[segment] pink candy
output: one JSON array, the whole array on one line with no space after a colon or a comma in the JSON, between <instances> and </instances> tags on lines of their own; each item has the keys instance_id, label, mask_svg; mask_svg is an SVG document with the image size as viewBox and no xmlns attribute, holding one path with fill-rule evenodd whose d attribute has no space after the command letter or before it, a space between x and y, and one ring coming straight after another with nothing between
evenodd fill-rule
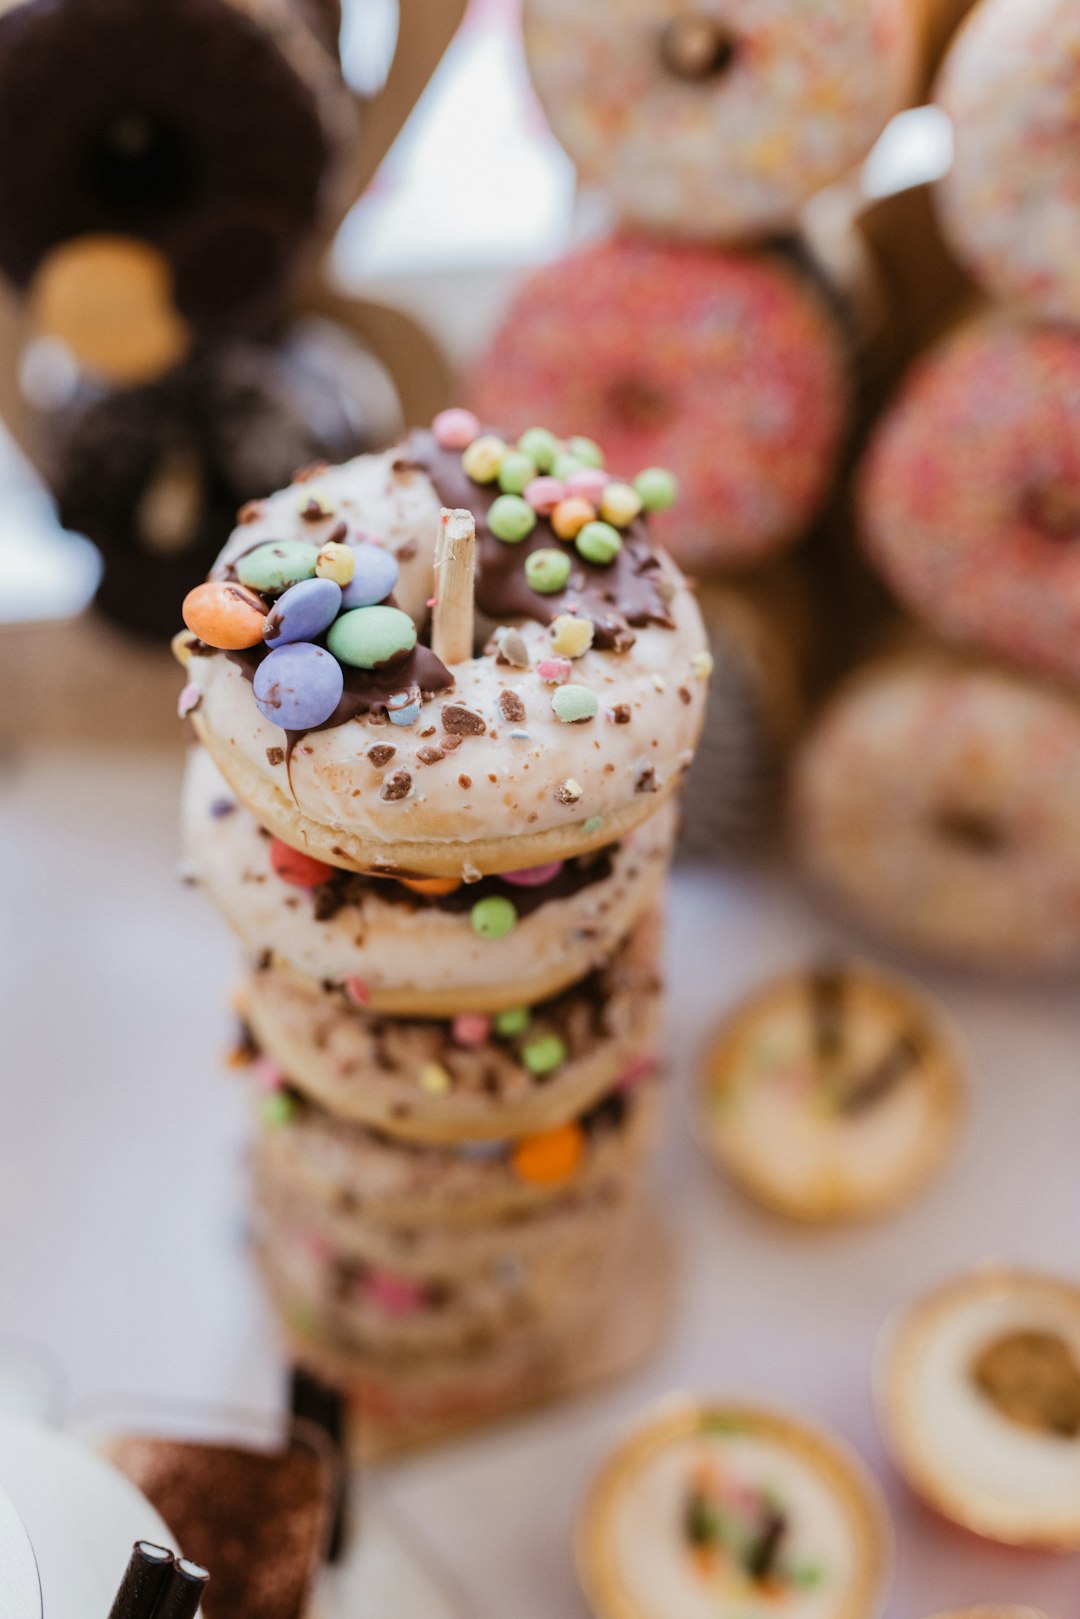
<instances>
[{"instance_id":1,"label":"pink candy","mask_svg":"<svg viewBox=\"0 0 1080 1619\"><path fill-rule=\"evenodd\" d=\"M500 874L501 881L516 886L529 888L542 886L556 879L564 867L564 862L560 860L531 868L525 868Z\"/></svg>"},{"instance_id":2,"label":"pink candy","mask_svg":"<svg viewBox=\"0 0 1080 1619\"><path fill-rule=\"evenodd\" d=\"M540 476L530 481L525 487L523 493L525 501L540 515L546 516L550 515L566 494L566 486L558 479L548 476Z\"/></svg>"},{"instance_id":3,"label":"pink candy","mask_svg":"<svg viewBox=\"0 0 1080 1619\"><path fill-rule=\"evenodd\" d=\"M344 988L347 997L355 1006L364 1007L370 999L370 993L367 983L360 977L351 977L345 981Z\"/></svg>"},{"instance_id":4,"label":"pink candy","mask_svg":"<svg viewBox=\"0 0 1080 1619\"><path fill-rule=\"evenodd\" d=\"M454 1019L452 1025L452 1039L459 1045L467 1047L479 1046L488 1039L491 1029L491 1018L481 1014L461 1014Z\"/></svg>"},{"instance_id":5,"label":"pink candy","mask_svg":"<svg viewBox=\"0 0 1080 1619\"><path fill-rule=\"evenodd\" d=\"M536 671L543 682L560 686L569 680L573 667L570 660L558 658L540 660L536 666Z\"/></svg>"},{"instance_id":6,"label":"pink candy","mask_svg":"<svg viewBox=\"0 0 1080 1619\"><path fill-rule=\"evenodd\" d=\"M582 469L572 474L566 482L566 490L568 494L584 497L597 506L611 480L610 474L604 470L590 467Z\"/></svg>"},{"instance_id":7,"label":"pink candy","mask_svg":"<svg viewBox=\"0 0 1080 1619\"><path fill-rule=\"evenodd\" d=\"M277 1064L265 1056L260 1056L251 1065L250 1071L254 1082L259 1091L269 1094L274 1094L282 1088L284 1083L284 1074Z\"/></svg>"},{"instance_id":8,"label":"pink candy","mask_svg":"<svg viewBox=\"0 0 1080 1619\"><path fill-rule=\"evenodd\" d=\"M400 1317L415 1313L424 1307L426 1300L426 1293L422 1284L408 1277L386 1270L375 1269L365 1276L362 1286L364 1297L387 1315Z\"/></svg>"},{"instance_id":9,"label":"pink candy","mask_svg":"<svg viewBox=\"0 0 1080 1619\"><path fill-rule=\"evenodd\" d=\"M656 1065L655 1055L647 1054L638 1058L627 1067L620 1076L616 1087L621 1091L631 1091L648 1078L654 1072Z\"/></svg>"},{"instance_id":10,"label":"pink candy","mask_svg":"<svg viewBox=\"0 0 1080 1619\"><path fill-rule=\"evenodd\" d=\"M481 434L481 423L473 413L463 408L450 408L439 413L434 419L432 426L433 435L440 448L447 450L464 450Z\"/></svg>"}]
</instances>

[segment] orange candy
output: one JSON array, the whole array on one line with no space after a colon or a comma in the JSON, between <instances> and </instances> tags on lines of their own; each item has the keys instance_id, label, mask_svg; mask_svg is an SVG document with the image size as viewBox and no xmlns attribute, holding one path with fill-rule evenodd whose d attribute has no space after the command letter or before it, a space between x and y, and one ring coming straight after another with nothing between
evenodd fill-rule
<instances>
[{"instance_id":1,"label":"orange candy","mask_svg":"<svg viewBox=\"0 0 1080 1619\"><path fill-rule=\"evenodd\" d=\"M569 1124L550 1131L526 1138L517 1144L512 1157L513 1168L522 1179L533 1184L545 1185L558 1183L572 1176L580 1165L585 1149L585 1134L577 1124Z\"/></svg>"},{"instance_id":2,"label":"orange candy","mask_svg":"<svg viewBox=\"0 0 1080 1619\"><path fill-rule=\"evenodd\" d=\"M327 881L335 874L333 867L291 847L275 836L270 843L270 863L277 876L287 883L297 887L308 889L314 888Z\"/></svg>"},{"instance_id":3,"label":"orange candy","mask_svg":"<svg viewBox=\"0 0 1080 1619\"><path fill-rule=\"evenodd\" d=\"M563 540L573 540L587 523L595 520L597 513L592 503L582 497L576 496L569 496L560 501L555 507L550 519L551 525L556 535Z\"/></svg>"},{"instance_id":4,"label":"orange candy","mask_svg":"<svg viewBox=\"0 0 1080 1619\"><path fill-rule=\"evenodd\" d=\"M460 879L449 877L430 877L411 879L399 879L403 886L415 893L430 897L441 897L455 892L461 885Z\"/></svg>"},{"instance_id":5,"label":"orange candy","mask_svg":"<svg viewBox=\"0 0 1080 1619\"><path fill-rule=\"evenodd\" d=\"M207 581L189 592L183 603L182 615L187 628L208 646L223 650L242 650L261 644L267 608L262 599L251 590L237 583L218 581Z\"/></svg>"}]
</instances>

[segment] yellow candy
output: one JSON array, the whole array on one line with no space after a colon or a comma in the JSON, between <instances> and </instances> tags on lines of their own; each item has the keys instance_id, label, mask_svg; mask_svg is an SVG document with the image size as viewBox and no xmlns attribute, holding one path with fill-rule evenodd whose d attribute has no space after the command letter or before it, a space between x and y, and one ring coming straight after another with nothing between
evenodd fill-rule
<instances>
[{"instance_id":1,"label":"yellow candy","mask_svg":"<svg viewBox=\"0 0 1080 1619\"><path fill-rule=\"evenodd\" d=\"M494 435L481 435L467 447L462 456L462 467L468 477L476 483L483 484L494 482L498 475L507 446L503 440Z\"/></svg>"},{"instance_id":2,"label":"yellow candy","mask_svg":"<svg viewBox=\"0 0 1080 1619\"><path fill-rule=\"evenodd\" d=\"M693 675L700 680L707 680L713 672L714 666L714 657L707 649L691 655L690 664Z\"/></svg>"},{"instance_id":3,"label":"yellow candy","mask_svg":"<svg viewBox=\"0 0 1080 1619\"><path fill-rule=\"evenodd\" d=\"M208 646L223 650L242 650L261 644L267 609L261 598L245 586L233 582L209 581L190 590L183 603L182 616L189 630Z\"/></svg>"},{"instance_id":4,"label":"yellow candy","mask_svg":"<svg viewBox=\"0 0 1080 1619\"><path fill-rule=\"evenodd\" d=\"M419 1083L422 1090L427 1094L433 1096L439 1096L447 1094L452 1087L452 1080L450 1075L442 1065L434 1062L428 1062L421 1067L419 1075Z\"/></svg>"},{"instance_id":5,"label":"yellow candy","mask_svg":"<svg viewBox=\"0 0 1080 1619\"><path fill-rule=\"evenodd\" d=\"M579 496L568 496L558 503L551 515L550 521L555 534L562 540L572 540L587 523L595 520L597 513L591 502Z\"/></svg>"},{"instance_id":6,"label":"yellow candy","mask_svg":"<svg viewBox=\"0 0 1080 1619\"><path fill-rule=\"evenodd\" d=\"M170 645L173 656L182 667L188 668L191 658L191 636L189 630L182 630L173 636Z\"/></svg>"},{"instance_id":7,"label":"yellow candy","mask_svg":"<svg viewBox=\"0 0 1080 1619\"><path fill-rule=\"evenodd\" d=\"M568 1179L577 1169L584 1155L585 1145L584 1133L577 1124L569 1124L544 1133L527 1138L518 1143L512 1156L513 1167L520 1178L532 1184L549 1185Z\"/></svg>"},{"instance_id":8,"label":"yellow candy","mask_svg":"<svg viewBox=\"0 0 1080 1619\"><path fill-rule=\"evenodd\" d=\"M350 546L341 542L328 542L319 551L315 567L316 577L330 580L343 588L351 582L355 571L355 555Z\"/></svg>"},{"instance_id":9,"label":"yellow candy","mask_svg":"<svg viewBox=\"0 0 1080 1619\"><path fill-rule=\"evenodd\" d=\"M559 615L550 626L550 632L553 650L560 655L573 659L581 658L590 648L594 637L594 625L590 619L567 615Z\"/></svg>"},{"instance_id":10,"label":"yellow candy","mask_svg":"<svg viewBox=\"0 0 1080 1619\"><path fill-rule=\"evenodd\" d=\"M615 482L607 486L601 499L600 514L601 518L617 528L626 528L640 515L643 508L643 502L637 491L630 484Z\"/></svg>"}]
</instances>

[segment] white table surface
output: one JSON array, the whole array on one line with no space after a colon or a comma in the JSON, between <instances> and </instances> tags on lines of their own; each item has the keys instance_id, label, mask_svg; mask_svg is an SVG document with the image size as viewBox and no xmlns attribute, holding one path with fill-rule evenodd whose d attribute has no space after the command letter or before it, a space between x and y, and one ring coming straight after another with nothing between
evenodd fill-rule
<instances>
[{"instance_id":1,"label":"white table surface","mask_svg":"<svg viewBox=\"0 0 1080 1619\"><path fill-rule=\"evenodd\" d=\"M690 1138L684 1101L697 1047L710 1020L764 975L845 943L844 934L805 905L783 873L682 872L675 879L669 940L672 1120L658 1184L677 1234L683 1272L678 1314L661 1358L624 1385L393 1465L379 1486L454 1570L480 1619L582 1619L569 1550L575 1506L589 1472L623 1418L675 1387L764 1398L817 1416L854 1442L886 1485L900 1546L889 1616L913 1619L974 1599L1036 1602L1058 1619L1080 1615L1080 1560L986 1548L924 1513L893 1476L876 1432L868 1380L875 1336L888 1313L922 1287L985 1257L1080 1270L1080 1003L1073 987L1000 985L924 972L968 1033L975 1072L973 1121L959 1159L926 1197L890 1223L833 1233L795 1230L745 1204L702 1160ZM271 1331L243 1253L243 1095L219 1067L230 1024L222 1003L235 969L235 948L205 899L175 881L178 756L148 752L138 757L101 751L0 757L0 1333L28 1340L62 1363L72 1402L113 1395L275 1406L281 1390Z\"/></svg>"}]
</instances>

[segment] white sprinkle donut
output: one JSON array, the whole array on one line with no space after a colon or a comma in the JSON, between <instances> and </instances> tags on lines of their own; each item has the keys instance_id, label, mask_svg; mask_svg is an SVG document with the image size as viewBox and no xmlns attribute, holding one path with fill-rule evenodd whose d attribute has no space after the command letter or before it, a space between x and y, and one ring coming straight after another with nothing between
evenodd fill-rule
<instances>
[{"instance_id":1,"label":"white sprinkle donut","mask_svg":"<svg viewBox=\"0 0 1080 1619\"><path fill-rule=\"evenodd\" d=\"M287 858L275 866L276 846L235 798L206 753L196 749L190 761L183 808L185 846L193 875L201 882L253 957L270 957L318 984L345 988L355 1004L384 1013L438 1017L527 1005L554 995L608 960L633 925L654 905L670 859L677 817L670 804L611 850L573 858L553 867L548 881L524 886L493 876L441 896L417 894L394 879L302 867L294 876ZM511 930L496 938L484 936L474 924L475 906L493 893L513 905L517 918Z\"/></svg>"},{"instance_id":2,"label":"white sprinkle donut","mask_svg":"<svg viewBox=\"0 0 1080 1619\"><path fill-rule=\"evenodd\" d=\"M830 703L796 759L791 822L793 834L807 871L877 930L912 948L959 963L1017 969L1074 965L1080 957L1080 707L1069 696L998 668L973 666L958 657L917 653L882 661L861 672Z\"/></svg>"},{"instance_id":3,"label":"white sprinkle donut","mask_svg":"<svg viewBox=\"0 0 1080 1619\"><path fill-rule=\"evenodd\" d=\"M527 60L537 92L556 135L578 167L583 181L603 187L621 218L661 233L711 239L742 239L789 227L805 199L858 163L913 88L918 56L917 18L908 0L651 0L525 0L524 23Z\"/></svg>"},{"instance_id":4,"label":"white sprinkle donut","mask_svg":"<svg viewBox=\"0 0 1080 1619\"><path fill-rule=\"evenodd\" d=\"M1080 14L1073 0L983 0L960 32L945 61L936 96L954 125L955 153L952 168L938 188L943 221L958 256L990 292L1051 319L1080 319L1080 180L1076 160L1076 62L1080 47Z\"/></svg>"},{"instance_id":5,"label":"white sprinkle donut","mask_svg":"<svg viewBox=\"0 0 1080 1619\"><path fill-rule=\"evenodd\" d=\"M500 487L465 474L461 450L442 448L431 433L416 433L403 447L379 457L364 457L272 497L236 532L206 587L208 612L184 606L191 633L177 644L190 681L182 706L226 779L263 825L295 847L347 870L457 877L532 867L611 844L653 813L684 777L702 723L709 658L704 630L689 588L669 560L652 548L642 516L626 517L613 559L594 562L556 534L546 514L532 513L533 530L517 544L496 539L487 522ZM333 542L393 551L401 574L391 600L423 625L433 586L432 568L440 507L470 508L477 523L476 603L484 629L515 631L510 641L494 634L480 653L448 670L421 639L413 651L373 670L348 666L339 708L316 729L286 731L259 712L253 687L263 655L258 613L274 608L273 592L244 596L255 627L248 649L224 653L225 637L207 646L252 549L271 540L320 546ZM564 587L539 593L526 571L539 551L568 572ZM570 645L559 633L584 627L590 643Z\"/></svg>"}]
</instances>

